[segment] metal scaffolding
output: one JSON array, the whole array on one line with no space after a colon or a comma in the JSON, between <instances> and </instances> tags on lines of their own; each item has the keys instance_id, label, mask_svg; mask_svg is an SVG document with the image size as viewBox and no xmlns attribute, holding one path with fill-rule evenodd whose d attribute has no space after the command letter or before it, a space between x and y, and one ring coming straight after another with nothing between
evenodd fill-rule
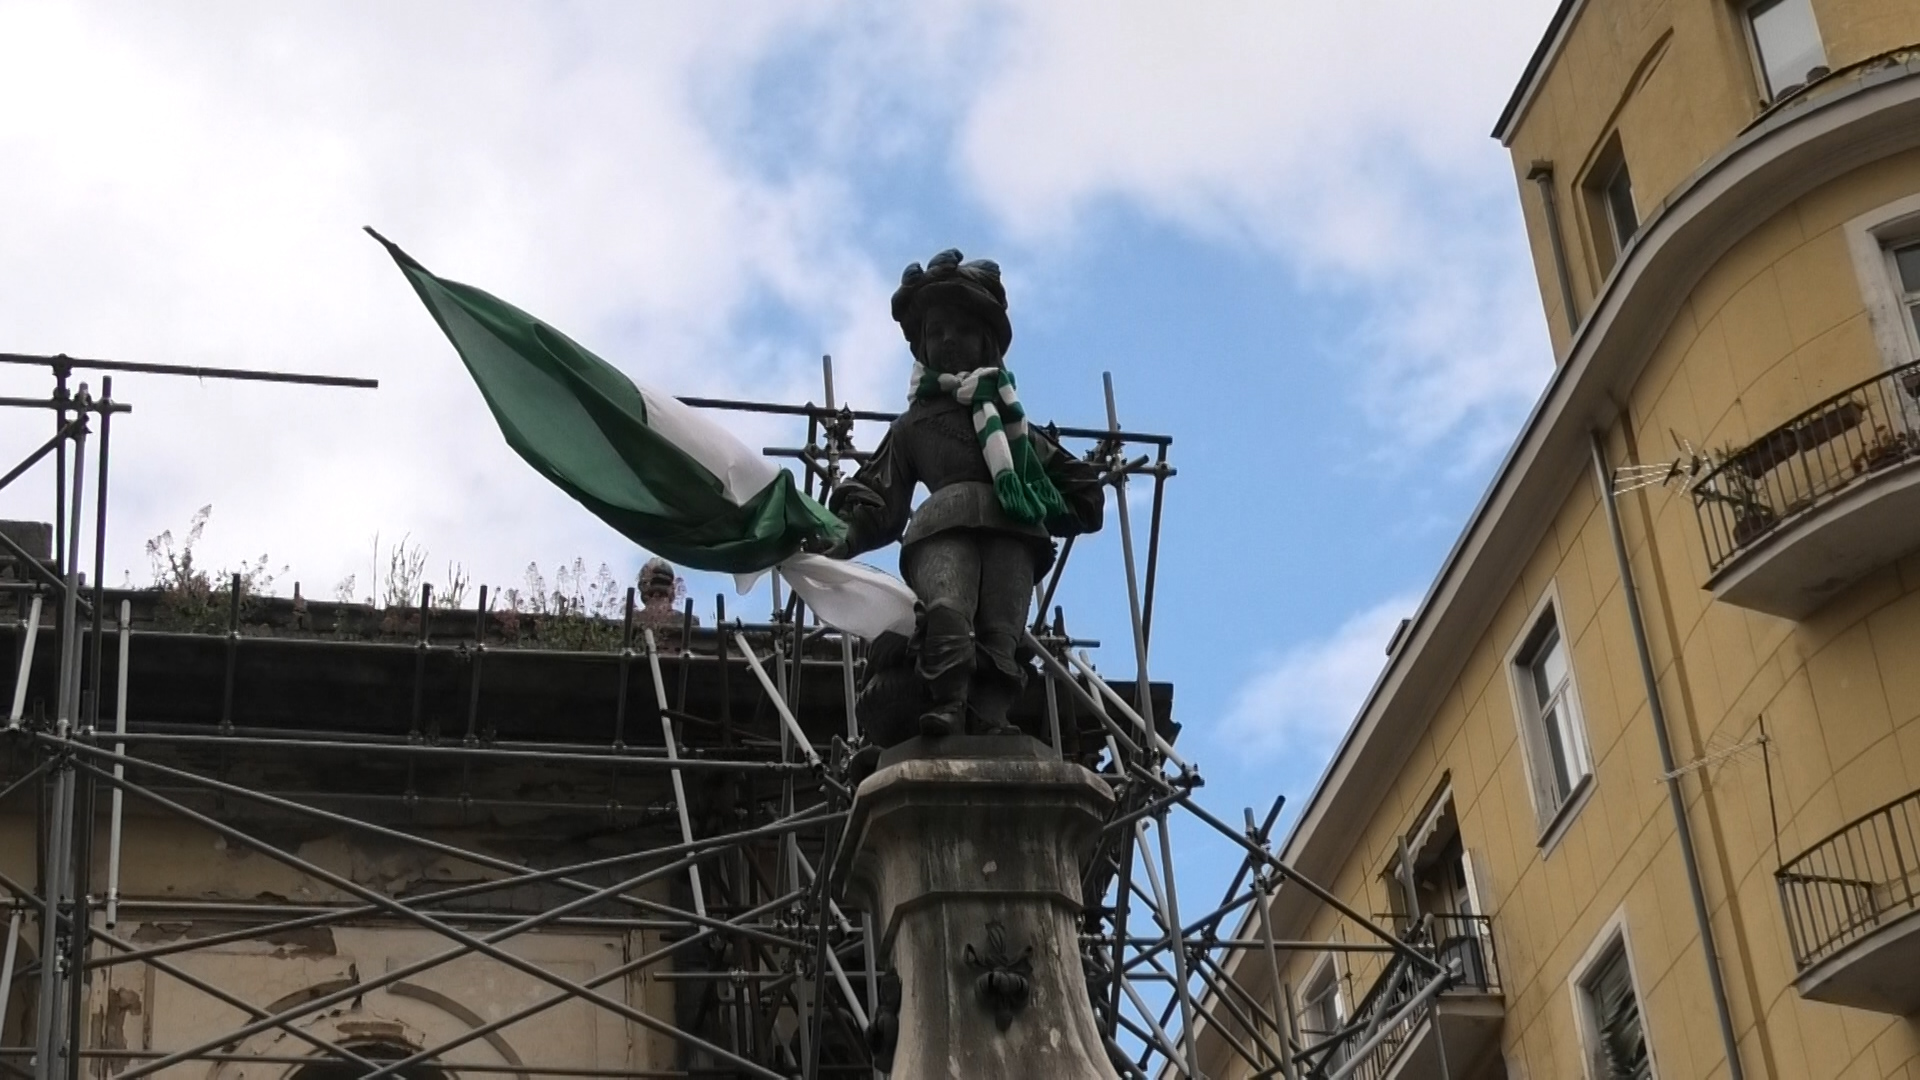
<instances>
[{"instance_id":1,"label":"metal scaffolding","mask_svg":"<svg viewBox=\"0 0 1920 1080\"><path fill-rule=\"evenodd\" d=\"M0 988L0 1072L78 1080L84 1064L130 1080L186 1064L252 1063L307 1077L480 1075L808 1077L874 1075L867 1033L883 1003L871 924L833 901L826 873L863 759L852 707L869 644L818 624L776 581L766 621L730 620L721 597L704 625L689 600L670 623L637 617L633 589L604 649L529 648L501 630L482 588L475 610L435 608L430 589L368 641L339 628L383 613L299 601L281 613L304 632L262 637L243 632L241 586L231 584L224 634L141 627L141 595L104 589L111 425L129 406L71 383L76 371L131 371L359 387L365 380L0 354L0 363L50 368L55 386L47 398L0 398L0 406L52 411L52 438L0 478L1 489L50 461L55 495L50 558L0 533L19 580L0 583L19 611L0 685L11 703L0 737L0 816L33 813L39 856L31 883L0 873L6 941ZM1201 774L1175 747L1170 688L1148 678L1171 438L1123 429L1107 378L1105 426L1050 430L1103 472L1116 498L1133 678L1108 680L1054 602L1076 546L1070 539L1044 582L1025 643L1041 671L1016 718L1060 756L1093 767L1119 796L1086 870L1082 955L1094 1009L1116 1068L1126 1077L1202 1077L1203 1032L1216 1070L1300 1080L1345 1077L1460 973L1414 933L1405 940L1277 859L1270 843L1282 802L1234 827L1196 801ZM546 987L545 995L432 1046L326 1039L302 1021L438 966L476 955ZM370 924L428 931L441 950L292 1000L254 1000L183 966L183 954L319 928ZM1342 946L1277 939L1263 914L1281 889L1301 889L1363 929L1365 940L1345 948L1389 954L1408 989L1340 1032L1303 1036L1281 979L1281 953ZM191 898L121 890L123 836L134 813L203 831L314 882L325 900ZM449 1063L451 1053L555 1007L582 1004L674 1045L672 1066ZM111 971L154 971L247 1016L241 1025L183 1045L132 1048L98 1036L90 996ZM689 405L804 420L805 443L766 452L799 463L809 493L822 499L864 453L854 445L855 423L894 417L838 404L827 360L823 406L688 398ZM433 856L466 869L466 879L396 895L308 856L280 837L295 824ZM565 929L629 934L653 943L587 979L561 974L515 949L532 934ZM1198 915L1175 867L1174 822L1224 835L1244 856L1228 887ZM475 821L537 833L559 820L621 842L591 857L507 858L461 838ZM202 919L225 929L158 943L117 935L122 919ZM1145 543L1134 535L1129 481L1150 484ZM670 1009L635 1004L634 981L672 990ZM1235 953L1255 955L1256 986L1236 976ZM248 1039L284 1032L275 1052Z\"/></svg>"}]
</instances>

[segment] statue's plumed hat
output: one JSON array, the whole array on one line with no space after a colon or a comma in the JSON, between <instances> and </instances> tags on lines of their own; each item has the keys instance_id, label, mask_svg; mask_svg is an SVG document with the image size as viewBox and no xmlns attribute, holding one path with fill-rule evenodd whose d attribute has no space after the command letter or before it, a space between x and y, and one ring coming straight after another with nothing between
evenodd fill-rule
<instances>
[{"instance_id":1,"label":"statue's plumed hat","mask_svg":"<svg viewBox=\"0 0 1920 1080\"><path fill-rule=\"evenodd\" d=\"M922 316L936 304L956 305L978 316L994 336L1001 352L1005 352L1011 343L1012 329L1007 313L1007 302L999 265L991 260L979 259L964 262L960 250L948 249L930 258L924 268L917 262L909 265L902 274L901 284L892 296L892 314L909 343L918 345Z\"/></svg>"}]
</instances>

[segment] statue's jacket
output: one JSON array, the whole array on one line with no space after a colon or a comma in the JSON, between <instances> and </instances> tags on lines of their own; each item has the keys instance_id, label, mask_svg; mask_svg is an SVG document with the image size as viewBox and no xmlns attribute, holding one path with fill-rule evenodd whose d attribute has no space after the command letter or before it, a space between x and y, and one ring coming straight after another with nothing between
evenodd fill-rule
<instances>
[{"instance_id":1,"label":"statue's jacket","mask_svg":"<svg viewBox=\"0 0 1920 1080\"><path fill-rule=\"evenodd\" d=\"M1072 456L1033 425L1028 433L1046 472L1060 492L1069 513L1038 524L1013 519L1001 507L967 407L945 396L914 401L892 424L866 465L834 491L829 507L847 523L849 552L857 555L900 539L904 547L954 529L987 530L1024 537L1034 553L1035 574L1043 573L1055 558L1052 538L1097 531L1103 522L1104 490L1097 466ZM925 484L930 496L916 509L911 505L915 484Z\"/></svg>"}]
</instances>

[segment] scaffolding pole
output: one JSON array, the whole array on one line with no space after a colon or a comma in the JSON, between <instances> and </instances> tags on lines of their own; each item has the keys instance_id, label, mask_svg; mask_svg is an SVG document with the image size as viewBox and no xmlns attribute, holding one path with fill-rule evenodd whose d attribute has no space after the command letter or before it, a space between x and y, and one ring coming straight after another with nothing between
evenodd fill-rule
<instances>
[{"instance_id":1,"label":"scaffolding pole","mask_svg":"<svg viewBox=\"0 0 1920 1080\"><path fill-rule=\"evenodd\" d=\"M435 640L433 594L423 589L408 642L273 639L274 647L379 660L408 649L399 730L298 729L247 714L235 686L261 645L238 631L238 592L230 593L215 714L201 720L142 719L154 701L129 702L127 679L147 640L178 650L196 635L134 628L139 614L120 602L113 731L96 733L104 680L107 421L128 406L67 389L71 372L92 369L342 386L373 385L338 377L0 354L0 363L51 367L56 384L50 397L0 402L54 411L55 436L0 480L1 486L53 461L56 543L47 563L6 542L30 590L5 728L24 765L0 782L0 802L35 782L43 787L41 882L33 890L0 875L11 900L0 1012L20 976L39 980L32 1052L38 1077L76 1075L82 1062L113 1062L128 1080L179 1065L275 1060L239 1049L256 1033L282 1030L376 1078L439 1062L461 1047L570 1002L681 1048L676 1067L642 1071L527 1061L523 1071L561 1076L696 1076L713 1067L758 1077L873 1075L863 1034L879 1007L877 942L870 915L837 906L825 875L852 790L846 763L863 740L854 714L867 646L817 624L775 581L769 622L729 621L718 599L713 627L696 630L689 601L674 654L647 625L636 656L631 593L614 652L558 652L618 674L608 737L500 739L484 724L482 670L557 653L490 640L487 602L474 609L471 640ZM1329 945L1278 939L1269 909L1281 890L1299 888L1365 929L1366 939L1342 946L1440 977L1429 944L1404 942L1271 853L1266 842L1280 808L1233 831L1196 801L1200 769L1177 750L1148 676L1171 439L1122 429L1111 376L1102 377L1105 425L1053 430L1085 445L1115 493L1133 675L1131 694L1110 684L1052 606L1074 546L1063 551L1023 641L1043 666L1045 710L1035 730L1057 755L1090 762L1118 796L1086 872L1084 939L1095 1014L1115 1067L1126 1076L1201 1075L1204 1032L1260 1075L1307 1076L1280 967L1284 953ZM548 995L436 1045L377 1060L299 1030L303 1018L462 956L483 957L547 987ZM279 1010L189 973L174 958L311 928L378 923L432 932L447 948ZM353 898L321 904L122 896L121 846L131 843L125 796ZM86 975L147 966L245 1014L244 1024L191 1044L136 1052L88 1044ZM633 851L560 865L525 866L393 821L517 806L527 813L575 814L599 805L610 823L637 818ZM235 826L249 814L289 815L314 827L454 859L489 876L396 899ZM855 421L891 422L894 413L850 409L836 397L831 358L821 358L825 406L685 398L695 408L737 410L805 422L805 445L768 452L804 462L807 489L829 498L844 463L867 459L851 438ZM516 937L557 929L660 936L660 944L587 979L559 975L506 949ZM287 762L307 756L361 760L405 791L351 791L306 783L283 792L186 762ZM1214 908L1182 914L1172 831L1193 821L1239 846L1241 863ZM604 784L605 798L502 799L470 782L521 767L575 771ZM237 924L197 938L147 943L112 932L130 913L226 919ZM92 595L83 597L78 573L88 422L99 416ZM105 895L91 898L80 861L92 834L89 785L104 785L109 801ZM451 657L460 657L463 723L443 739L423 695ZM660 735L629 742L628 674L643 655ZM685 1007L671 1022L605 990L628 978L670 985ZM1142 572L1127 485L1133 475L1153 479ZM19 934L37 919L41 945L38 966L14 971ZM1232 958L1252 952L1268 970L1259 987L1238 983ZM823 720L819 688L831 683L846 712L843 730ZM29 714L30 683L56 689L52 720ZM684 881L691 900L664 904L641 890ZM717 810L697 810L695 784L728 794ZM694 675L715 689L711 707L689 705ZM1403 1017L1372 1017L1374 1046ZM1221 933L1233 917L1250 931Z\"/></svg>"}]
</instances>

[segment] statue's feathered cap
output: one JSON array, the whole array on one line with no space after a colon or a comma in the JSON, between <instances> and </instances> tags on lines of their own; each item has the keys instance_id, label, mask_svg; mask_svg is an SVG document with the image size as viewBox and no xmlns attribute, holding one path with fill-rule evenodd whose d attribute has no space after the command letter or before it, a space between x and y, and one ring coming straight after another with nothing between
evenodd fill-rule
<instances>
[{"instance_id":1,"label":"statue's feathered cap","mask_svg":"<svg viewBox=\"0 0 1920 1080\"><path fill-rule=\"evenodd\" d=\"M918 345L922 317L934 305L943 304L960 307L980 317L994 337L1003 354L1011 344L1012 328L1007 313L1007 302L998 263L983 259L964 261L960 250L948 249L932 257L924 268L918 263L911 263L902 274L901 284L892 297L892 314L910 344Z\"/></svg>"}]
</instances>

